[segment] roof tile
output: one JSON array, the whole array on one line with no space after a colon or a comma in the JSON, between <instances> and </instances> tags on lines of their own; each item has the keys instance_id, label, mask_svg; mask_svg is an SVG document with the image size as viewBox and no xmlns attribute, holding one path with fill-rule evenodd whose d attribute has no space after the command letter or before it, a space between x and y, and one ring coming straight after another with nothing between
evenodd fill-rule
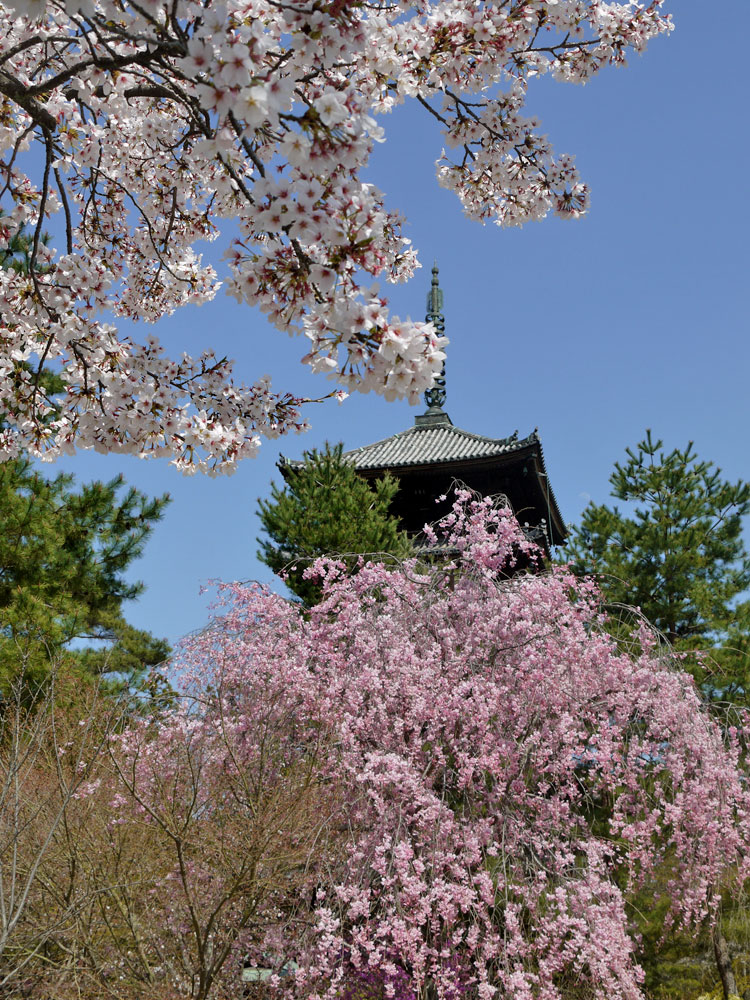
<instances>
[{"instance_id":1,"label":"roof tile","mask_svg":"<svg viewBox=\"0 0 750 1000\"><path fill-rule=\"evenodd\" d=\"M471 433L453 426L448 419L428 425L413 426L388 438L344 453L344 457L353 463L356 469L369 469L423 465L460 461L503 455L520 449L536 441L536 433L520 441L516 433L506 438L494 439Z\"/></svg>"}]
</instances>

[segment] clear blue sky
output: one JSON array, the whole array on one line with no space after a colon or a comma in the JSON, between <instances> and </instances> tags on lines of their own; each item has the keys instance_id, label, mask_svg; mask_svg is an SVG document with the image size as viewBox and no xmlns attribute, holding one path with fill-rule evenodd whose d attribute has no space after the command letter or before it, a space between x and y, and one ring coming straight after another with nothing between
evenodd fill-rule
<instances>
[{"instance_id":1,"label":"clear blue sky","mask_svg":"<svg viewBox=\"0 0 750 1000\"><path fill-rule=\"evenodd\" d=\"M748 435L750 358L748 222L749 100L746 42L750 34L750 4L745 0L670 0L677 27L624 70L608 71L583 88L542 80L531 87L529 105L558 150L573 153L593 195L590 215L581 222L544 221L517 231L465 220L458 201L434 181L434 162L442 148L441 136L422 109L412 105L383 120L388 140L376 150L370 175L409 220L406 232L420 251L423 268L410 284L392 290L393 312L422 317L433 258L439 262L448 337L448 412L458 427L495 437L539 428L550 478L565 520L574 523L589 498L605 502L612 464L651 427L670 448L694 440L699 455L718 464L729 479L750 479ZM56 464L84 480L124 474L128 482L151 494L170 492L174 500L131 574L148 587L127 614L132 623L172 640L206 623L208 598L198 592L208 580L274 579L256 559L256 499L267 494L280 452L292 458L328 439L354 448L408 427L419 410L368 395L313 408L309 434L265 443L258 459L244 463L234 476L225 479L185 478L165 463L83 453ZM275 331L256 313L221 294L213 304L179 313L159 326L158 333L169 350L196 352L208 346L237 359L237 373L248 380L269 371L278 387L316 395L325 388L297 364L305 346Z\"/></svg>"}]
</instances>

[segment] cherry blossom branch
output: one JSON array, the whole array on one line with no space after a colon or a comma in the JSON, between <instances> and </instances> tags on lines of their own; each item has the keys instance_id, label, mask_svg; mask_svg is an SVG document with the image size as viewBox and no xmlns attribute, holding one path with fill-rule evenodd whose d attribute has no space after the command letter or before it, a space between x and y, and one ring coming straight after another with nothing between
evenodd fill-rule
<instances>
[{"instance_id":1,"label":"cherry blossom branch","mask_svg":"<svg viewBox=\"0 0 750 1000\"><path fill-rule=\"evenodd\" d=\"M656 1L645 7L562 0L552 9L540 0L479 6L435 0L423 6L260 2L263 9L249 19L242 8L195 0L84 0L73 14L61 0L6 0L0 12L0 94L8 124L0 134L3 226L34 228L34 250L27 282L11 272L0 274L0 304L12 337L2 344L0 383L0 456L16 455L22 447L48 458L80 446L170 455L183 470L227 471L258 448L259 437L304 427L299 411L278 422L277 401L268 388L235 386L227 365L201 389L190 358L184 396L175 380L142 361L153 349L130 344L110 321L123 316L154 322L185 304L206 302L217 293L219 278L194 249L199 241L217 236L221 219L234 218L240 235L228 249L225 288L239 300L259 307L274 326L305 338L304 364L338 382L338 392L375 390L388 398L418 399L442 366L444 342L430 325L393 318L370 279L406 280L418 266L416 254L401 234L401 218L386 209L383 194L361 179L374 142L384 137L375 117L410 96L426 107L459 152L455 163L446 153L438 165L438 181L455 191L469 217L517 226L553 213L572 219L586 212L589 197L570 156L556 156L534 120L523 116L528 77L547 72L568 80L585 80L672 27ZM38 365L41 351L67 385L54 421L17 364ZM65 252L39 247L40 237L61 209L65 218ZM21 157L34 135L43 142L46 156L37 176ZM429 103L440 92L451 105L440 112ZM52 171L60 192L48 186Z\"/></svg>"}]
</instances>

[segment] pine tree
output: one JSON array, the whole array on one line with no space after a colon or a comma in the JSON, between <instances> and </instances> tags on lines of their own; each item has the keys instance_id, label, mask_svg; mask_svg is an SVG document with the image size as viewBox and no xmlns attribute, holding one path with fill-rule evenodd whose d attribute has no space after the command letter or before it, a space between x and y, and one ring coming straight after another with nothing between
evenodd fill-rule
<instances>
[{"instance_id":1,"label":"pine tree","mask_svg":"<svg viewBox=\"0 0 750 1000\"><path fill-rule=\"evenodd\" d=\"M50 480L39 473L25 457L0 463L0 693L21 678L30 693L41 686L53 665L63 661L83 677L103 679L104 687L116 692L140 687L148 668L163 661L169 654L168 643L130 625L123 616L122 603L137 598L144 589L141 583L128 583L123 574L140 552L170 499L167 495L151 500L132 487L120 496L125 483L120 476L107 483L94 482L75 492L72 476L62 474ZM0 267L27 274L34 237L21 226L0 249ZM55 372L44 368L39 375L39 391L53 408L64 383ZM74 640L94 641L96 646L69 648ZM50 236L43 232L40 243L47 244Z\"/></svg>"},{"instance_id":2,"label":"pine tree","mask_svg":"<svg viewBox=\"0 0 750 1000\"><path fill-rule=\"evenodd\" d=\"M288 466L283 488L271 483L271 499L259 501L258 513L267 539L259 538L258 558L278 574L283 574L288 587L309 606L319 597L319 589L315 581L304 579L303 574L313 559L321 555L342 555L351 566L359 554L378 555L386 553L402 559L412 553L411 543L395 517L389 513L389 506L398 489L398 481L388 473L370 486L343 457L343 444L331 447L327 442L324 449L304 452L301 464Z\"/></svg>"},{"instance_id":3,"label":"pine tree","mask_svg":"<svg viewBox=\"0 0 750 1000\"><path fill-rule=\"evenodd\" d=\"M106 687L116 690L138 687L148 667L162 661L170 652L167 643L127 624L122 605L142 593L144 585L127 581L125 572L142 551L155 523L159 520L170 497L149 499L134 488L125 489L121 476L107 483L94 482L75 490L72 476L63 474L47 479L24 458L0 463L0 691L21 678L31 691L43 682L53 663L63 662L86 678L102 677ZM80 648L82 642L95 642L94 646ZM69 648L75 639L79 648Z\"/></svg>"},{"instance_id":4,"label":"pine tree","mask_svg":"<svg viewBox=\"0 0 750 1000\"><path fill-rule=\"evenodd\" d=\"M28 273L31 256L33 249L33 237L25 227L22 226L12 234L5 245L0 242L0 268L7 268L24 274ZM49 243L50 237L48 233L42 233L40 237L41 244L45 246ZM47 268L42 267L40 273L46 273ZM5 213L0 208L0 217Z\"/></svg>"},{"instance_id":5,"label":"pine tree","mask_svg":"<svg viewBox=\"0 0 750 1000\"><path fill-rule=\"evenodd\" d=\"M613 497L629 505L628 510L590 503L570 537L567 553L577 573L596 575L609 606L636 606L677 650L703 650L710 654L703 665L694 661L692 668L707 697L716 700L744 700L750 693L750 602L744 598L750 583L750 559L742 537L743 519L750 510L750 483L725 481L713 463L697 458L692 443L665 453L663 443L647 431L646 439L627 451L627 462L616 463L610 480Z\"/></svg>"}]
</instances>

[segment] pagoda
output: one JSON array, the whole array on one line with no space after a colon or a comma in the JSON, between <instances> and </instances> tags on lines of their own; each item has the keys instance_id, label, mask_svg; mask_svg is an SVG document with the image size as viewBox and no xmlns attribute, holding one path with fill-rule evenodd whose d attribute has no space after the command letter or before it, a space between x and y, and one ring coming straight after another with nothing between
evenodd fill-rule
<instances>
[{"instance_id":1,"label":"pagoda","mask_svg":"<svg viewBox=\"0 0 750 1000\"><path fill-rule=\"evenodd\" d=\"M375 479L389 472L399 480L399 489L390 508L410 534L418 535L426 523L434 522L450 510L451 499L437 500L449 494L453 485L458 481L483 496L505 496L524 531L549 554L551 546L562 544L567 532L547 476L541 443L536 430L520 439L517 432L506 438L489 438L456 427L444 408L446 397L445 366L425 395L426 412L416 416L414 425L385 439L345 452L344 456L364 479ZM444 332L443 295L438 282L438 267L433 266L431 287L427 299L427 321L431 321L440 335Z\"/></svg>"}]
</instances>

